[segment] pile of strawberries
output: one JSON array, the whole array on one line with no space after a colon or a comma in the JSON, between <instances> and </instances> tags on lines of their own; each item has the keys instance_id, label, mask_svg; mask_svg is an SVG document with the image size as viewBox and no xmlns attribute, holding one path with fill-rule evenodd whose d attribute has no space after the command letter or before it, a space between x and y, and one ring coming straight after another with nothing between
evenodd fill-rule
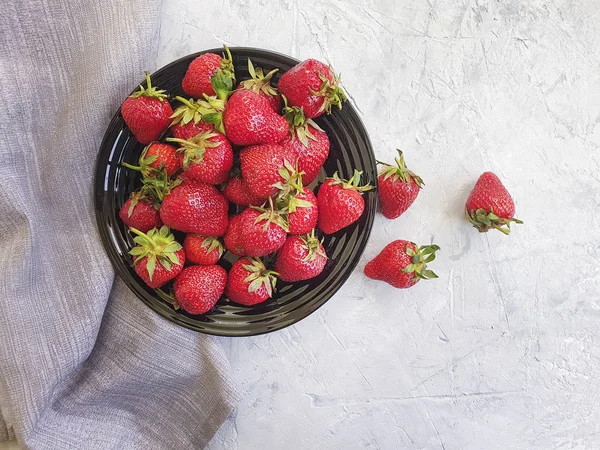
<instances>
[{"instance_id":1,"label":"pile of strawberries","mask_svg":"<svg viewBox=\"0 0 600 450\"><path fill-rule=\"evenodd\" d=\"M294 282L311 279L322 273L328 260L320 235L335 233L356 222L364 212L363 193L373 187L360 184L361 171L346 180L334 173L321 184L317 196L308 186L316 179L329 155L330 142L327 133L311 120L342 106L345 96L331 67L312 59L302 62L282 74L276 87L271 84L277 69L266 73L248 60L249 79L237 83L230 52L226 47L224 54L204 53L191 62L182 81L182 89L189 98L175 96L178 106L173 110L165 92L152 86L150 76L146 74L146 85L127 98L121 108L123 119L137 140L146 145L136 165L122 163L126 168L141 172L142 185L121 207L120 218L134 235L135 247L131 249L136 273L164 298L193 315L209 312L224 293L233 302L249 306L264 302L273 296L277 281ZM440 248L434 245L418 247L409 241L394 241L364 268L367 276L385 281L399 288L412 286L421 279L437 277L426 267ZM503 230L513 219L514 203L497 178L482 182L485 173L477 184L487 185L470 196L467 206L468 219L482 231L492 228ZM422 179L407 169L401 151L395 165L384 165L378 179L382 213L389 218L399 217L414 202L422 186ZM239 257L228 272L218 263L226 249ZM274 254L274 267L268 269L263 258ZM172 280L174 289L168 294L159 289ZM183 242L178 242L171 230L186 233ZM229 216L230 203L238 205L239 213Z\"/></svg>"}]
</instances>

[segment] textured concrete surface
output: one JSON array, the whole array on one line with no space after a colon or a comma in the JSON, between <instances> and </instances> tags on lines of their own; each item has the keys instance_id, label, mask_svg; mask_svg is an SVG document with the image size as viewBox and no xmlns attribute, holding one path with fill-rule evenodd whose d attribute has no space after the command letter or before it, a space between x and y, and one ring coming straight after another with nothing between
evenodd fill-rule
<instances>
[{"instance_id":1,"label":"textured concrete surface","mask_svg":"<svg viewBox=\"0 0 600 450\"><path fill-rule=\"evenodd\" d=\"M325 1L312 4L295 0L217 1L200 6L191 0L164 2L157 67L188 53L221 45L266 47L299 58L315 57L331 63L342 79L370 134L378 159L392 160L396 146L403 149L409 165L427 184L411 210L393 222L379 216L363 260L343 289L318 312L291 328L259 338L224 340L246 397L212 442L211 449L503 449L600 449L600 338L600 213L600 13L597 1L442 1ZM361 271L367 261L397 237L441 245L442 251L432 267L441 277L403 292L365 278ZM497 232L480 234L463 219L464 202L478 175L488 169L501 176L517 202L517 216L526 222L507 237Z\"/></svg>"},{"instance_id":2,"label":"textured concrete surface","mask_svg":"<svg viewBox=\"0 0 600 450\"><path fill-rule=\"evenodd\" d=\"M269 335L247 339L223 340L246 396L209 446L213 449L475 449L600 449L600 306L600 30L600 9L596 0L534 1L515 0L489 1L356 1L328 0L314 4L292 0L195 2L186 0L164 2L156 68L192 52L222 45L263 47L302 58L314 57L331 63L342 79L371 136L378 159L392 160L396 146L403 149L409 166L427 183L413 207L394 222L379 216L362 262L342 290L316 313L295 326ZM363 266L390 241L399 238L440 245L443 249L432 267L441 277L403 292L365 278ZM478 234L463 218L463 204L478 175L490 169L501 177L517 202L517 216L526 222L507 237L499 233Z\"/></svg>"}]
</instances>

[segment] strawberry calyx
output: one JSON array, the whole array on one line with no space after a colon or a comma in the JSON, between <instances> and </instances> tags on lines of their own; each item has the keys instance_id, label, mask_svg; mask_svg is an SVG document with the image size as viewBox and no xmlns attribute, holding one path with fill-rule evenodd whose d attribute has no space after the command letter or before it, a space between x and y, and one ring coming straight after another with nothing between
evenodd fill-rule
<instances>
[{"instance_id":1,"label":"strawberry calyx","mask_svg":"<svg viewBox=\"0 0 600 450\"><path fill-rule=\"evenodd\" d=\"M282 179L283 180L271 185L280 191L277 197L283 197L295 192L303 192L302 175L305 173L298 170L298 160L295 166L286 159L284 162L284 167L279 168L278 172Z\"/></svg>"},{"instance_id":2,"label":"strawberry calyx","mask_svg":"<svg viewBox=\"0 0 600 450\"><path fill-rule=\"evenodd\" d=\"M440 246L432 245L418 247L415 252L408 244L405 249L406 254L412 258L411 264L402 269L402 272L407 273L413 273L416 278L425 280L439 277L432 271L427 269L427 264L435 259L436 255L436 251L440 250Z\"/></svg>"},{"instance_id":3,"label":"strawberry calyx","mask_svg":"<svg viewBox=\"0 0 600 450\"><path fill-rule=\"evenodd\" d=\"M363 186L359 186L361 176L363 172L355 169L353 175L350 179L346 180L340 178L337 171L334 173L333 177L328 178L333 181L329 185L337 185L345 189L349 189L354 190L360 192L366 192L375 188L369 184Z\"/></svg>"},{"instance_id":4,"label":"strawberry calyx","mask_svg":"<svg viewBox=\"0 0 600 450\"><path fill-rule=\"evenodd\" d=\"M402 150L397 149L398 157L395 158L396 166L395 166L379 161L376 163L383 165L380 175L384 176L384 181L392 177L409 185L412 179L418 187L422 188L424 184L423 180L417 175L406 167Z\"/></svg>"},{"instance_id":5,"label":"strawberry calyx","mask_svg":"<svg viewBox=\"0 0 600 450\"><path fill-rule=\"evenodd\" d=\"M282 95L284 103L283 114L289 125L290 133L293 139L299 139L302 144L306 147L310 146L308 139L316 141L317 139L308 129L308 125L320 131L325 131L311 119L305 117L304 112L302 107L292 106L293 107L288 106L286 97Z\"/></svg>"},{"instance_id":6,"label":"strawberry calyx","mask_svg":"<svg viewBox=\"0 0 600 450\"><path fill-rule=\"evenodd\" d=\"M266 207L250 206L250 208L262 213L255 219L255 225L262 221L266 221L263 227L263 231L267 231L269 224L273 223L281 227L284 231L289 232L289 227L287 222L283 216L283 211L274 208L273 198L269 198L269 206L267 209Z\"/></svg>"},{"instance_id":7,"label":"strawberry calyx","mask_svg":"<svg viewBox=\"0 0 600 450\"><path fill-rule=\"evenodd\" d=\"M175 239L174 235L170 231L168 227L163 225L159 231L156 227L152 229L146 234L134 228L129 229L137 235L133 240L138 245L129 251L130 255L135 256L134 265L138 263L145 257L147 257L147 272L151 281L158 261L167 271L171 270L172 264L179 265L181 262L175 253L183 248Z\"/></svg>"},{"instance_id":8,"label":"strawberry calyx","mask_svg":"<svg viewBox=\"0 0 600 450\"><path fill-rule=\"evenodd\" d=\"M327 256L322 247L323 239L319 240L319 239L315 237L315 229L313 229L311 233L303 236L299 236L305 247L308 251L307 256L303 258L303 261L313 261L317 256L317 255L322 257L327 258Z\"/></svg>"},{"instance_id":9,"label":"strawberry calyx","mask_svg":"<svg viewBox=\"0 0 600 450\"><path fill-rule=\"evenodd\" d=\"M255 68L250 58L248 58L248 69L251 79L242 81L240 84L243 89L250 90L258 94L261 92L268 96L273 97L278 95L278 90L271 85L271 80L274 75L279 69L277 68L273 69L265 75L262 68L258 67Z\"/></svg>"},{"instance_id":10,"label":"strawberry calyx","mask_svg":"<svg viewBox=\"0 0 600 450\"><path fill-rule=\"evenodd\" d=\"M207 148L218 147L221 143L209 140L218 134L208 131L198 134L190 139L186 140L178 138L167 138L168 142L180 143L180 148L176 151L184 153L183 166L186 170L192 162L197 163L202 161Z\"/></svg>"},{"instance_id":11,"label":"strawberry calyx","mask_svg":"<svg viewBox=\"0 0 600 450\"><path fill-rule=\"evenodd\" d=\"M127 213L129 218L131 217L134 211L135 207L140 201L145 200L149 200L157 210L159 209L158 205L153 201L155 199L150 198L147 192L143 188L133 193L129 196L131 201Z\"/></svg>"},{"instance_id":12,"label":"strawberry calyx","mask_svg":"<svg viewBox=\"0 0 600 450\"><path fill-rule=\"evenodd\" d=\"M243 281L249 283L248 288L248 293L253 293L259 290L263 285L270 298L276 289L276 284L279 273L271 270L267 270L264 264L260 259L252 257L245 257L251 264L243 264L242 267L250 273Z\"/></svg>"},{"instance_id":13,"label":"strawberry calyx","mask_svg":"<svg viewBox=\"0 0 600 450\"><path fill-rule=\"evenodd\" d=\"M296 167L293 177L292 175L293 180L285 186L277 198L277 205L282 214L287 214L295 212L297 208L309 208L315 206L314 204L308 201L298 198L299 194L304 193L304 189L302 179L303 172L298 172ZM288 172L289 175L292 172Z\"/></svg>"},{"instance_id":14,"label":"strawberry calyx","mask_svg":"<svg viewBox=\"0 0 600 450\"><path fill-rule=\"evenodd\" d=\"M202 119L206 123L214 125L215 129L222 134L225 135L225 130L223 122L223 112L225 107L225 103L224 99L219 98L216 96L209 96L204 93L204 100L200 101L203 108Z\"/></svg>"},{"instance_id":15,"label":"strawberry calyx","mask_svg":"<svg viewBox=\"0 0 600 450\"><path fill-rule=\"evenodd\" d=\"M208 102L200 100L196 100L192 98L186 99L180 96L174 98L182 104L178 106L170 117L173 119L170 126L181 123L183 126L193 121L196 125L201 121L204 114L208 114L212 112L210 105Z\"/></svg>"},{"instance_id":16,"label":"strawberry calyx","mask_svg":"<svg viewBox=\"0 0 600 450\"><path fill-rule=\"evenodd\" d=\"M235 73L231 53L227 46L224 46L225 51L222 55L219 69L217 69L211 78L211 84L216 95L219 99L226 100L232 91L235 80Z\"/></svg>"},{"instance_id":17,"label":"strawberry calyx","mask_svg":"<svg viewBox=\"0 0 600 450\"><path fill-rule=\"evenodd\" d=\"M142 179L142 191L150 198L154 199L156 208L156 204L162 202L163 198L170 193L173 189L181 184L182 181L180 177L172 181L168 175L165 168L161 167L154 176L144 177Z\"/></svg>"},{"instance_id":18,"label":"strawberry calyx","mask_svg":"<svg viewBox=\"0 0 600 450\"><path fill-rule=\"evenodd\" d=\"M489 212L482 208L474 210L466 210L466 217L474 226L479 232L486 232L490 229L496 229L509 236L511 222L519 224L523 224L523 221L515 218L501 218L495 214L491 208Z\"/></svg>"},{"instance_id":19,"label":"strawberry calyx","mask_svg":"<svg viewBox=\"0 0 600 450\"><path fill-rule=\"evenodd\" d=\"M155 154L154 155L146 156L148 151L151 146L157 143L156 141L147 145L142 152L139 159L139 166L135 166L127 163L123 161L121 165L129 169L141 172L142 176L147 177L151 177L156 175L159 170L151 166L151 164L155 163L159 156Z\"/></svg>"},{"instance_id":20,"label":"strawberry calyx","mask_svg":"<svg viewBox=\"0 0 600 450\"><path fill-rule=\"evenodd\" d=\"M139 87L140 89L129 96L132 98L146 97L158 99L160 101L162 101L169 96L165 92L165 90L159 90L152 86L149 72L145 72L146 84L146 89L141 84Z\"/></svg>"},{"instance_id":21,"label":"strawberry calyx","mask_svg":"<svg viewBox=\"0 0 600 450\"><path fill-rule=\"evenodd\" d=\"M224 251L223 244L215 237L204 237L201 247L206 251L207 255L211 253L216 249L218 250L219 258L221 257Z\"/></svg>"},{"instance_id":22,"label":"strawberry calyx","mask_svg":"<svg viewBox=\"0 0 600 450\"><path fill-rule=\"evenodd\" d=\"M342 103L347 99L344 90L339 86L340 82L341 76L333 76L333 81L331 81L321 73L317 74L322 83L318 90L309 89L313 95L324 97L323 103L318 111L321 112L325 112L330 115L332 111L332 107L342 108ZM334 71L330 68L332 73Z\"/></svg>"}]
</instances>

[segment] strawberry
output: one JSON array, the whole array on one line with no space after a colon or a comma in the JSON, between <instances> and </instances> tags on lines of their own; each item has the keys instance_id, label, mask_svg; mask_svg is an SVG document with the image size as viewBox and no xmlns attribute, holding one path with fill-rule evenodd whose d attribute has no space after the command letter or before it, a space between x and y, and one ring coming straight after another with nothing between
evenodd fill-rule
<instances>
[{"instance_id":1,"label":"strawberry","mask_svg":"<svg viewBox=\"0 0 600 450\"><path fill-rule=\"evenodd\" d=\"M160 215L163 223L172 228L183 232L199 234L205 236L224 236L228 223L228 202L214 186L192 181L185 181L164 197L160 210Z\"/></svg>"},{"instance_id":2,"label":"strawberry","mask_svg":"<svg viewBox=\"0 0 600 450\"><path fill-rule=\"evenodd\" d=\"M269 102L265 98L250 90L237 90L231 96L225 106L222 118L227 137L233 144L246 146L260 144L276 144L285 138L288 130L288 125L286 120L274 112Z\"/></svg>"},{"instance_id":3,"label":"strawberry","mask_svg":"<svg viewBox=\"0 0 600 450\"><path fill-rule=\"evenodd\" d=\"M235 77L231 54L228 48L225 45L225 52L222 56L212 53L204 53L193 60L190 64L182 81L182 87L185 93L190 97L200 98L205 94L210 96L219 94L214 88L214 77L219 78L228 83L230 91Z\"/></svg>"},{"instance_id":4,"label":"strawberry","mask_svg":"<svg viewBox=\"0 0 600 450\"><path fill-rule=\"evenodd\" d=\"M330 67L314 59L308 59L296 65L282 75L278 83L278 87L281 94L286 97L290 105L302 108L307 118L315 118L324 113L330 114L333 106L341 110L342 102L346 100L345 92L339 87L339 77L336 77Z\"/></svg>"},{"instance_id":5,"label":"strawberry","mask_svg":"<svg viewBox=\"0 0 600 450\"><path fill-rule=\"evenodd\" d=\"M177 152L177 148L167 144L156 142L152 142L145 147L139 159L139 167L123 162L122 165L130 169L138 171L145 177L155 176L156 172L162 167L164 167L169 177L182 167L183 155Z\"/></svg>"},{"instance_id":6,"label":"strawberry","mask_svg":"<svg viewBox=\"0 0 600 450\"><path fill-rule=\"evenodd\" d=\"M243 257L236 261L229 272L225 294L232 301L243 305L250 306L264 302L273 296L273 292L277 281L277 273L266 269L266 267L260 259L248 257Z\"/></svg>"},{"instance_id":7,"label":"strawberry","mask_svg":"<svg viewBox=\"0 0 600 450\"><path fill-rule=\"evenodd\" d=\"M298 155L298 170L305 173L302 176L303 183L307 185L313 182L318 175L329 154L330 146L330 142L326 133L311 119L306 118L301 108L295 107L289 107L285 98L283 99L286 105L284 108L284 116L289 124L290 132L280 144Z\"/></svg>"},{"instance_id":8,"label":"strawberry","mask_svg":"<svg viewBox=\"0 0 600 450\"><path fill-rule=\"evenodd\" d=\"M185 172L188 172L189 178L208 184L221 184L227 180L233 165L233 152L231 146L225 136L215 131L209 131L198 134L189 140L184 140L176 138L168 138L168 142L178 142L182 147L178 150L183 153L183 167Z\"/></svg>"},{"instance_id":9,"label":"strawberry","mask_svg":"<svg viewBox=\"0 0 600 450\"><path fill-rule=\"evenodd\" d=\"M255 196L265 199L276 194L294 179L299 178L294 166L296 161L297 155L291 151L277 144L268 144L266 145L257 145L243 149L240 153L240 161L242 176L246 183L250 192Z\"/></svg>"},{"instance_id":10,"label":"strawberry","mask_svg":"<svg viewBox=\"0 0 600 450\"><path fill-rule=\"evenodd\" d=\"M398 150L399 157L395 159L396 166L389 165L385 163L379 163L384 166L379 175L378 180L378 193L381 205L382 214L389 219L395 219L404 213L414 201L423 185L423 180L406 167L402 151Z\"/></svg>"},{"instance_id":11,"label":"strawberry","mask_svg":"<svg viewBox=\"0 0 600 450\"><path fill-rule=\"evenodd\" d=\"M188 234L185 238L183 245L187 260L193 264L204 265L215 265L221 257L224 251L223 246L217 238L213 237L207 237L195 234Z\"/></svg>"},{"instance_id":12,"label":"strawberry","mask_svg":"<svg viewBox=\"0 0 600 450\"><path fill-rule=\"evenodd\" d=\"M239 256L243 256L245 254L243 248L242 235L242 231L241 227L242 223L241 218L242 220L241 214L236 214L231 217L224 239L226 249L235 255Z\"/></svg>"},{"instance_id":13,"label":"strawberry","mask_svg":"<svg viewBox=\"0 0 600 450\"><path fill-rule=\"evenodd\" d=\"M206 266L191 266L184 269L175 280L173 287L176 301L180 307L190 314L204 314L210 311L218 301L223 294L227 281L227 272L221 267L217 265L210 265Z\"/></svg>"},{"instance_id":14,"label":"strawberry","mask_svg":"<svg viewBox=\"0 0 600 450\"><path fill-rule=\"evenodd\" d=\"M151 229L162 225L158 209L146 196L142 190L132 193L129 199L124 203L119 212L119 216L126 226L130 228L134 228L145 233Z\"/></svg>"},{"instance_id":15,"label":"strawberry","mask_svg":"<svg viewBox=\"0 0 600 450\"><path fill-rule=\"evenodd\" d=\"M493 172L485 172L479 178L466 203L466 214L469 221L481 232L486 232L492 228L496 229L507 235L510 233L510 226L511 222L522 224L522 221L513 217L515 213L515 205L513 199L500 180Z\"/></svg>"},{"instance_id":16,"label":"strawberry","mask_svg":"<svg viewBox=\"0 0 600 450\"><path fill-rule=\"evenodd\" d=\"M281 109L281 99L276 88L271 85L271 80L273 76L279 69L275 69L264 75L263 69L259 67L255 68L254 67L250 59L248 57L248 68L251 78L240 83L237 89L244 89L253 91L266 99L275 113L279 113Z\"/></svg>"},{"instance_id":17,"label":"strawberry","mask_svg":"<svg viewBox=\"0 0 600 450\"><path fill-rule=\"evenodd\" d=\"M146 72L146 88L140 85L140 90L135 92L125 100L121 107L121 113L124 121L135 137L140 143L145 144L158 140L160 136L168 127L170 122L169 118L173 113L164 90L158 90L152 86L149 74Z\"/></svg>"},{"instance_id":18,"label":"strawberry","mask_svg":"<svg viewBox=\"0 0 600 450\"><path fill-rule=\"evenodd\" d=\"M319 213L318 222L318 226L325 234L332 234L350 225L358 220L364 211L364 200L360 194L373 188L369 185L359 186L361 173L355 169L354 174L350 180L341 180L336 172L332 178L328 178L321 186L318 193L318 207Z\"/></svg>"},{"instance_id":19,"label":"strawberry","mask_svg":"<svg viewBox=\"0 0 600 450\"><path fill-rule=\"evenodd\" d=\"M134 228L130 228L137 236L133 239L137 246L130 250L129 254L135 256L134 263L134 269L139 276L143 279L146 284L152 288L158 288L177 276L182 271L185 260L185 253L181 246L175 239L173 235L166 226L162 226L160 230L153 228L146 234Z\"/></svg>"},{"instance_id":20,"label":"strawberry","mask_svg":"<svg viewBox=\"0 0 600 450\"><path fill-rule=\"evenodd\" d=\"M314 236L314 228L311 233L303 236L289 236L282 247L278 251L275 266L276 271L278 272L282 281L291 282L306 280L313 278L322 273L328 258L327 257L322 243Z\"/></svg>"},{"instance_id":21,"label":"strawberry","mask_svg":"<svg viewBox=\"0 0 600 450\"><path fill-rule=\"evenodd\" d=\"M310 189L301 187L299 191L284 196L280 201L282 208L287 214L287 220L290 234L298 235L310 233L312 229L316 227L318 219L318 204L316 196Z\"/></svg>"},{"instance_id":22,"label":"strawberry","mask_svg":"<svg viewBox=\"0 0 600 450\"><path fill-rule=\"evenodd\" d=\"M264 199L253 195L248 188L245 181L239 176L235 176L229 179L223 191L224 197L230 202L242 206L249 206L251 205L258 206L264 203Z\"/></svg>"},{"instance_id":23,"label":"strawberry","mask_svg":"<svg viewBox=\"0 0 600 450\"><path fill-rule=\"evenodd\" d=\"M372 260L365 266L364 271L369 278L383 281L397 288L407 288L412 286L417 283L420 279L426 279L437 278L437 275L432 271L427 269L427 264L435 259L435 253L440 248L436 245L424 246L417 248L416 244L403 240L395 240L389 244Z\"/></svg>"},{"instance_id":24,"label":"strawberry","mask_svg":"<svg viewBox=\"0 0 600 450\"><path fill-rule=\"evenodd\" d=\"M284 220L278 213L274 211L272 201L269 209L255 207L244 210L241 214L241 221L240 225L241 231L241 241L245 255L258 257L264 256L277 250L284 244L287 233L287 225Z\"/></svg>"},{"instance_id":25,"label":"strawberry","mask_svg":"<svg viewBox=\"0 0 600 450\"><path fill-rule=\"evenodd\" d=\"M178 96L174 98L182 104L177 107L171 117L173 119L170 126L172 135L176 138L185 140L189 140L198 134L215 130L214 125L207 123L202 120L203 115L214 112L206 101L197 101L193 99L188 99Z\"/></svg>"}]
</instances>

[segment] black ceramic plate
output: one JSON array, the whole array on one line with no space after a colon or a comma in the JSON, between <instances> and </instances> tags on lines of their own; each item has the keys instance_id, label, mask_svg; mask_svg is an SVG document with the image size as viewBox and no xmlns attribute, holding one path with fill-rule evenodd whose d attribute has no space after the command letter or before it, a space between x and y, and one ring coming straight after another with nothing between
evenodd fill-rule
<instances>
[{"instance_id":1,"label":"black ceramic plate","mask_svg":"<svg viewBox=\"0 0 600 450\"><path fill-rule=\"evenodd\" d=\"M99 151L95 184L95 200L97 221L100 234L107 252L117 272L140 299L160 315L182 326L205 333L226 336L250 336L274 331L295 323L312 313L326 302L342 286L356 266L368 240L377 206L377 197L375 189L364 194L366 205L365 212L358 222L332 235L324 236L324 244L329 260L323 273L315 279L290 284L279 281L277 294L269 301L250 308L238 305L223 297L209 314L201 315L190 315L181 310L174 310L170 304L160 299L156 292L145 285L132 268L132 259L128 253L133 244L132 238L118 216L119 208L140 183L139 175L121 166L122 162L136 164L143 147L131 134L118 111L114 116L107 130ZM341 110L336 110L329 116L321 116L316 121L327 133L331 142L330 155L319 177L310 187L317 190L327 175L331 176L336 170L344 178L350 178L355 168L363 171L362 182L377 185L376 162L366 130L351 104L347 101ZM268 71L279 67L277 77L297 63L295 59L276 53L253 48L230 48L238 80L248 78L247 58L251 58L254 64ZM152 74L152 84L167 91L172 98L178 95L185 96L181 87L181 81L189 64L200 52L175 61ZM228 270L236 257L227 253L220 263ZM222 53L222 49L214 49L207 52Z\"/></svg>"}]
</instances>

